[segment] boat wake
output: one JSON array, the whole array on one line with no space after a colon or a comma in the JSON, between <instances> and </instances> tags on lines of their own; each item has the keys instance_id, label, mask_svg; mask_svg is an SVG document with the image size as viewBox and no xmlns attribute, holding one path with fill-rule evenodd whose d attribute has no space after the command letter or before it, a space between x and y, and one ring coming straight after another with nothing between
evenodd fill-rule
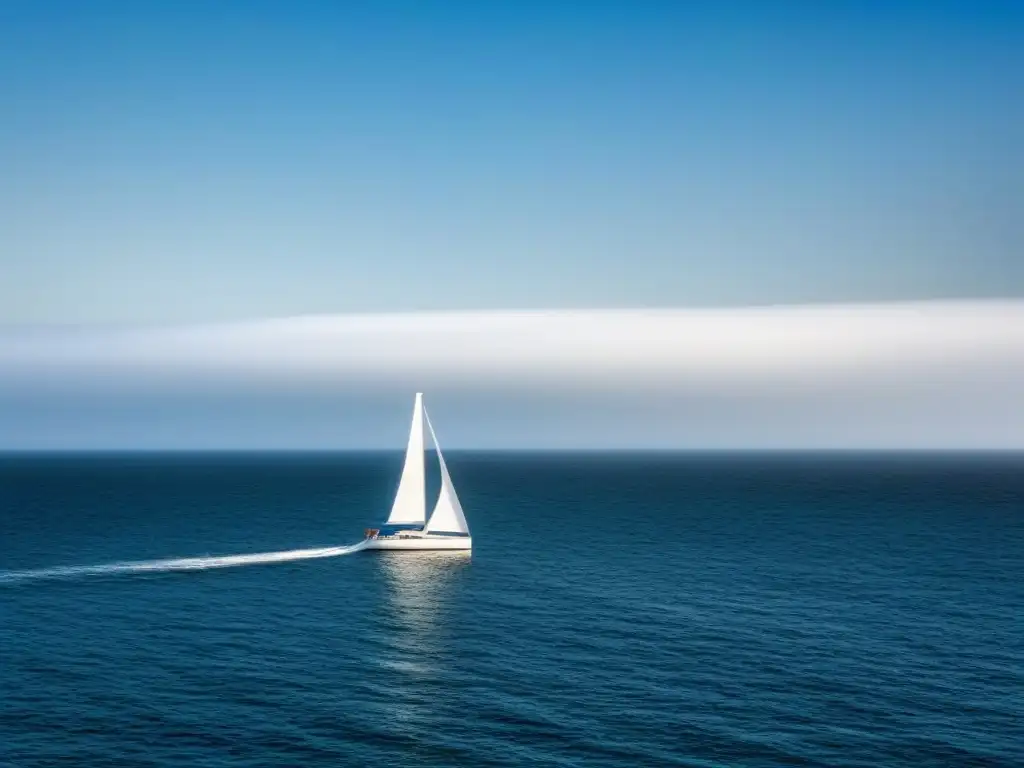
<instances>
[{"instance_id":1,"label":"boat wake","mask_svg":"<svg viewBox=\"0 0 1024 768\"><path fill-rule=\"evenodd\" d=\"M12 571L0 571L0 585L29 581L49 579L72 579L82 577L142 573L203 570L285 562L341 556L357 552L365 547L366 541L352 545L333 547L221 556L210 556L110 563L99 565L77 566L62 566L32 570Z\"/></svg>"}]
</instances>

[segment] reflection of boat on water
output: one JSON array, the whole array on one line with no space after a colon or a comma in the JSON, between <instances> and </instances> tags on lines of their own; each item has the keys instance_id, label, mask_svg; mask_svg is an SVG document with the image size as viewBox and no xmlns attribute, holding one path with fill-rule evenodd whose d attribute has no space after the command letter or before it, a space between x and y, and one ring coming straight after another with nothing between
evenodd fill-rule
<instances>
[{"instance_id":1,"label":"reflection of boat on water","mask_svg":"<svg viewBox=\"0 0 1024 768\"><path fill-rule=\"evenodd\" d=\"M445 644L444 637L452 629L446 617L450 611L456 580L471 561L471 552L467 550L455 551L383 552L376 559L388 584L386 595L389 632L385 633L383 640L388 645L388 652L376 657L381 666L411 674L429 674L435 670L438 655L444 653ZM400 716L400 712L392 708L392 716Z\"/></svg>"},{"instance_id":2,"label":"reflection of boat on water","mask_svg":"<svg viewBox=\"0 0 1024 768\"><path fill-rule=\"evenodd\" d=\"M468 550L441 551L423 551L395 556L381 556L380 561L383 572L393 588L393 598L397 604L424 605L432 602L432 597L441 593L445 581L456 574L471 561L471 554Z\"/></svg>"},{"instance_id":3,"label":"reflection of boat on water","mask_svg":"<svg viewBox=\"0 0 1024 768\"><path fill-rule=\"evenodd\" d=\"M422 393L417 393L402 474L390 514L384 526L366 531L365 548L376 550L470 550L472 546L468 525L429 418L423 405ZM430 517L426 515L425 440L424 425L429 432L439 464L441 481L438 497Z\"/></svg>"},{"instance_id":4,"label":"reflection of boat on water","mask_svg":"<svg viewBox=\"0 0 1024 768\"><path fill-rule=\"evenodd\" d=\"M471 561L471 553L465 550L459 551L425 551L396 554L386 553L380 555L378 561L390 587L387 598L392 608L391 615L409 630L419 633L430 631L431 636L437 629L438 612L442 612L451 595L453 582ZM424 642L427 637L419 636L417 642Z\"/></svg>"}]
</instances>

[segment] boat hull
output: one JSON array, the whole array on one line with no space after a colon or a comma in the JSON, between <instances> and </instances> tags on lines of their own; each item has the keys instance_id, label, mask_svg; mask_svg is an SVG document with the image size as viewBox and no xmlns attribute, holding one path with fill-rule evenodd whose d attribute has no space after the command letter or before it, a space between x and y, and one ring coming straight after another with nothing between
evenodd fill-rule
<instances>
[{"instance_id":1,"label":"boat hull","mask_svg":"<svg viewBox=\"0 0 1024 768\"><path fill-rule=\"evenodd\" d=\"M411 551L436 550L472 550L472 537L450 536L427 536L419 537L382 537L366 539L364 548L368 550Z\"/></svg>"}]
</instances>

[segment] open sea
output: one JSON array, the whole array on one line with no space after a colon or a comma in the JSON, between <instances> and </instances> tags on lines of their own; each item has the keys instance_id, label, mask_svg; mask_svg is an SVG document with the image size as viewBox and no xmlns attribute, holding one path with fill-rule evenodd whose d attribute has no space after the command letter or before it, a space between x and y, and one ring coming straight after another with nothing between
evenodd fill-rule
<instances>
[{"instance_id":1,"label":"open sea","mask_svg":"<svg viewBox=\"0 0 1024 768\"><path fill-rule=\"evenodd\" d=\"M0 766L51 766L673 766L1024 766L1024 455L701 454L467 454L445 454L474 536L473 555L355 552L340 550L386 516L401 467L400 454L256 454L0 456Z\"/></svg>"}]
</instances>

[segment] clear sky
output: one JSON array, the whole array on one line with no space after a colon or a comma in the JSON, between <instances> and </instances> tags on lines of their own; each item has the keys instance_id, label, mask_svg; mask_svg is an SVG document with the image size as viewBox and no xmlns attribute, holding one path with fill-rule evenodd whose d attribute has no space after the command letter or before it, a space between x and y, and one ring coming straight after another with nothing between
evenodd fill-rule
<instances>
[{"instance_id":1,"label":"clear sky","mask_svg":"<svg viewBox=\"0 0 1024 768\"><path fill-rule=\"evenodd\" d=\"M13 0L0 4L0 325L198 322L331 312L544 307L670 307L1024 295L1024 4L1017 2L536 2L69 2Z\"/></svg>"}]
</instances>

